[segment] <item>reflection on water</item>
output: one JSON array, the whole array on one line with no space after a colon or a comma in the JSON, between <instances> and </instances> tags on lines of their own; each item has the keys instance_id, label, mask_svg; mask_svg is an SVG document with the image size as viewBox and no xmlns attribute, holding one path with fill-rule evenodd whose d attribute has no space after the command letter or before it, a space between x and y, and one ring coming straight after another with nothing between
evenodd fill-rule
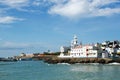
<instances>
[{"instance_id":1,"label":"reflection on water","mask_svg":"<svg viewBox=\"0 0 120 80\"><path fill-rule=\"evenodd\" d=\"M100 68L98 66L100 65L96 65L84 64L75 64L77 65L72 65L71 67L71 71L75 71L86 72L98 72Z\"/></svg>"},{"instance_id":2,"label":"reflection on water","mask_svg":"<svg viewBox=\"0 0 120 80\"><path fill-rule=\"evenodd\" d=\"M111 69L108 71L113 71L113 73L115 69L116 71L118 68L119 65L120 67L120 63L114 63L106 64L102 65L104 64L100 64L94 63L96 64L76 64L71 66L71 71L75 71L84 72L93 72L106 71L107 69ZM117 68L114 68L115 67ZM120 71L120 68L119 69Z\"/></svg>"},{"instance_id":3,"label":"reflection on water","mask_svg":"<svg viewBox=\"0 0 120 80\"><path fill-rule=\"evenodd\" d=\"M120 75L120 66L116 65L111 64L113 65L104 64L106 65L98 64L98 65L84 64L74 64L76 65L71 65L70 68L71 73L76 74L78 74L80 79L82 78L83 80L87 80L85 79L90 80L119 80L120 78L119 73Z\"/></svg>"}]
</instances>

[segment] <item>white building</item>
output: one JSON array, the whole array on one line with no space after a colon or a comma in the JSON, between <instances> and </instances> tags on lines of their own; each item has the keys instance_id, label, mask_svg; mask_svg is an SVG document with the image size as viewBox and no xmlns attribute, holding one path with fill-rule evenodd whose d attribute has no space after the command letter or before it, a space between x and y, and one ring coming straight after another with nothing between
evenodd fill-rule
<instances>
[{"instance_id":1,"label":"white building","mask_svg":"<svg viewBox=\"0 0 120 80\"><path fill-rule=\"evenodd\" d=\"M71 43L71 49L69 54L68 55L64 55L63 52L63 48L61 48L61 53L59 57L63 57L62 58L66 57L71 58L69 57L74 58L72 57L77 58L79 58L92 57L90 58L94 57L96 57L94 58L101 56L99 55L101 52L100 46L99 48L97 45L92 45L94 44L90 45L91 44L87 45L81 45L83 44L78 45L77 37L75 34L73 41Z\"/></svg>"},{"instance_id":2,"label":"white building","mask_svg":"<svg viewBox=\"0 0 120 80\"><path fill-rule=\"evenodd\" d=\"M70 47L62 46L60 48L60 53L61 51L60 57L64 57L68 56L65 54L67 53L68 54ZM66 55L66 56L65 56L65 55Z\"/></svg>"},{"instance_id":3,"label":"white building","mask_svg":"<svg viewBox=\"0 0 120 80\"><path fill-rule=\"evenodd\" d=\"M79 46L75 46L77 47L71 49L70 54L71 57L98 57L98 50L96 50L96 47L92 45L83 45L85 46L80 45Z\"/></svg>"},{"instance_id":4,"label":"white building","mask_svg":"<svg viewBox=\"0 0 120 80\"><path fill-rule=\"evenodd\" d=\"M70 48L71 47L61 46L60 48L60 52L63 53L68 52L68 51Z\"/></svg>"},{"instance_id":5,"label":"white building","mask_svg":"<svg viewBox=\"0 0 120 80\"><path fill-rule=\"evenodd\" d=\"M119 55L116 55L120 53L120 42L118 41L107 41L103 43L102 42L102 47L101 48L103 49L103 53L105 50L107 52L106 56L113 58L117 57Z\"/></svg>"},{"instance_id":6,"label":"white building","mask_svg":"<svg viewBox=\"0 0 120 80\"><path fill-rule=\"evenodd\" d=\"M64 55L64 53L66 49L65 47L61 47L61 53L59 57L64 58L64 57L68 58L66 57L71 58L86 58L86 57L90 58L94 57L95 58L99 57L100 58L111 58L120 57L120 41L115 40L117 41L105 41L105 42L100 44L98 43L94 45L93 44L89 45L91 44L86 45L78 44L78 40L76 35L75 34L74 38L71 43L71 47L69 53L70 54Z\"/></svg>"}]
</instances>

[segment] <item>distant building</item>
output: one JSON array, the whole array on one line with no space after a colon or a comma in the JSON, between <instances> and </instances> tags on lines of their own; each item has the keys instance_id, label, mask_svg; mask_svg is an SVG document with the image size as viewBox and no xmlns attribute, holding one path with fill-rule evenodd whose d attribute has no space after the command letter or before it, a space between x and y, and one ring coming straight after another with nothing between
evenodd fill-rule
<instances>
[{"instance_id":1,"label":"distant building","mask_svg":"<svg viewBox=\"0 0 120 80\"><path fill-rule=\"evenodd\" d=\"M82 43L80 45L78 45L78 40L77 40L77 36L75 35L71 43L70 51L69 51L69 55L65 55L63 53L64 52L64 48L63 47L60 48L61 49L61 53L59 57L71 57L71 58L76 57L76 58L81 58L81 57L100 57L100 55L99 54L102 53L100 52L100 49L98 50L98 46L97 45L89 44L88 45L82 45ZM99 47L99 48L101 48Z\"/></svg>"},{"instance_id":2,"label":"distant building","mask_svg":"<svg viewBox=\"0 0 120 80\"><path fill-rule=\"evenodd\" d=\"M61 51L60 56L69 55L68 52L69 54L70 47L62 46L60 48L60 53Z\"/></svg>"},{"instance_id":3,"label":"distant building","mask_svg":"<svg viewBox=\"0 0 120 80\"><path fill-rule=\"evenodd\" d=\"M90 44L82 45L82 43L80 44L78 44L78 40L76 35L75 35L71 43L71 45L70 49L69 54L65 55L64 53L67 49L67 47L63 47L63 45L60 49L61 53L60 56L57 57L65 58L64 57L68 58L66 57L71 58L88 58L86 57L91 58L112 58L116 57L117 54L120 53L120 42L118 41L105 41L104 43L100 44L101 43L94 44Z\"/></svg>"},{"instance_id":4,"label":"distant building","mask_svg":"<svg viewBox=\"0 0 120 80\"><path fill-rule=\"evenodd\" d=\"M117 41L106 41L102 43L102 47L100 47L104 50L102 51L107 51L109 57L113 58L117 57L120 52L120 42L116 40Z\"/></svg>"},{"instance_id":5,"label":"distant building","mask_svg":"<svg viewBox=\"0 0 120 80\"><path fill-rule=\"evenodd\" d=\"M23 57L33 57L35 55L33 54L29 54L21 53L20 56Z\"/></svg>"},{"instance_id":6,"label":"distant building","mask_svg":"<svg viewBox=\"0 0 120 80\"><path fill-rule=\"evenodd\" d=\"M24 61L31 61L34 56L34 54L29 54L21 53L19 57L19 60Z\"/></svg>"},{"instance_id":7,"label":"distant building","mask_svg":"<svg viewBox=\"0 0 120 80\"><path fill-rule=\"evenodd\" d=\"M70 49L70 47L62 46L60 48L60 52L63 53L68 53L68 52Z\"/></svg>"}]
</instances>

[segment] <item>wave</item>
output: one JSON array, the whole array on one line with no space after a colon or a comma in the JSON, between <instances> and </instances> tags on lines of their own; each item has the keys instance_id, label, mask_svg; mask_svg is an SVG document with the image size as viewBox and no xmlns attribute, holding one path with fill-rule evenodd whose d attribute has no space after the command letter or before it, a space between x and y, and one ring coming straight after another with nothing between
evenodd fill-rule
<instances>
[{"instance_id":1,"label":"wave","mask_svg":"<svg viewBox=\"0 0 120 80\"><path fill-rule=\"evenodd\" d=\"M67 65L71 65L68 63L56 63L58 64Z\"/></svg>"},{"instance_id":2,"label":"wave","mask_svg":"<svg viewBox=\"0 0 120 80\"><path fill-rule=\"evenodd\" d=\"M109 65L120 65L120 63L114 62L112 63L107 64Z\"/></svg>"}]
</instances>

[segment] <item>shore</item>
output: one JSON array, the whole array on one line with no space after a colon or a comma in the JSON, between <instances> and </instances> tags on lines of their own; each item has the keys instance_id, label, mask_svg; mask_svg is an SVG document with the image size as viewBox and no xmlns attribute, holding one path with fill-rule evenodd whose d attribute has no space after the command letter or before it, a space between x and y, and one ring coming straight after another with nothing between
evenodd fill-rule
<instances>
[{"instance_id":1,"label":"shore","mask_svg":"<svg viewBox=\"0 0 120 80\"><path fill-rule=\"evenodd\" d=\"M109 58L61 58L57 56L59 55L49 54L50 55L46 54L41 54L31 57L27 57L25 56L21 58L23 59L19 61L31 61L31 60L35 61L39 61L40 60L46 63L50 64L65 63L71 64L80 63L95 63L106 64L115 62L120 63L120 58L113 58L115 59ZM3 61L4 62L8 62L20 60L18 58L14 58L8 59L4 58L0 58L0 62Z\"/></svg>"},{"instance_id":2,"label":"shore","mask_svg":"<svg viewBox=\"0 0 120 80\"><path fill-rule=\"evenodd\" d=\"M45 56L41 59L46 63L52 64L63 63L67 63L71 64L80 63L95 63L106 64L115 62L120 63L120 58L110 59L112 58L59 58L56 56Z\"/></svg>"}]
</instances>

